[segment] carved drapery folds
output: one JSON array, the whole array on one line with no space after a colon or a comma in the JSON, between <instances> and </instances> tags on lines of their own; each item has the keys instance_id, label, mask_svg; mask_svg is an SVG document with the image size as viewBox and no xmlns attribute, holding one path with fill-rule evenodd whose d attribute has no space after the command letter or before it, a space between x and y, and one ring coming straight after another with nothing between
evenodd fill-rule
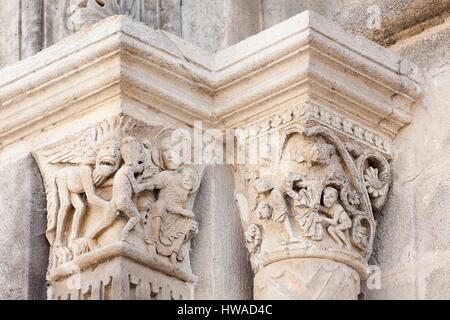
<instances>
[{"instance_id":1,"label":"carved drapery folds","mask_svg":"<svg viewBox=\"0 0 450 320\"><path fill-rule=\"evenodd\" d=\"M260 125L265 121L250 126L248 131L259 132L255 135L249 135L242 139L241 144L266 145L268 140L273 153L271 161L262 161L257 164L245 164L237 166L237 200L243 222L245 239L255 276L255 299L355 299L360 291L360 280L366 276L367 263L372 251L376 223L374 216L382 207L386 199L391 181L390 167L387 160L389 147L388 142L376 142L376 134L359 126L351 125L349 121L311 104L305 103L291 110L283 111L287 114L278 122L279 114L266 120L269 130ZM360 136L356 135L359 131L366 132Z\"/></svg>"},{"instance_id":2,"label":"carved drapery folds","mask_svg":"<svg viewBox=\"0 0 450 320\"><path fill-rule=\"evenodd\" d=\"M50 284L49 298L133 298L191 298L191 288L195 277L191 271L189 257L190 240L197 233L197 224L189 200L199 187L201 173L195 166L186 164L185 143L188 137L170 128L152 127L126 116L118 116L112 119L107 119L70 140L43 149L35 153L45 184L47 196L48 225L46 235L51 247L47 278ZM148 291L151 286L156 289L155 294Z\"/></svg>"}]
</instances>

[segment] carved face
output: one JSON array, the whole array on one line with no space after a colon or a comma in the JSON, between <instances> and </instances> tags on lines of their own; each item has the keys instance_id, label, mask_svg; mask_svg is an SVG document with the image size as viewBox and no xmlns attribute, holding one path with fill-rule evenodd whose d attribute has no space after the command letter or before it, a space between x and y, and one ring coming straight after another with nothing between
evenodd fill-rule
<instances>
[{"instance_id":1,"label":"carved face","mask_svg":"<svg viewBox=\"0 0 450 320\"><path fill-rule=\"evenodd\" d=\"M262 203L258 206L257 213L260 219L270 219L272 215L272 209L270 205L266 203Z\"/></svg>"},{"instance_id":2,"label":"carved face","mask_svg":"<svg viewBox=\"0 0 450 320\"><path fill-rule=\"evenodd\" d=\"M164 168L171 170L175 170L179 168L183 163L183 161L180 148L176 145L172 146L167 145L162 148L161 152L161 156Z\"/></svg>"},{"instance_id":3,"label":"carved face","mask_svg":"<svg viewBox=\"0 0 450 320\"><path fill-rule=\"evenodd\" d=\"M324 190L323 198L323 202L325 206L325 207L329 208L333 206L337 202L338 198L338 192L335 188L329 187Z\"/></svg>"},{"instance_id":4,"label":"carved face","mask_svg":"<svg viewBox=\"0 0 450 320\"><path fill-rule=\"evenodd\" d=\"M190 191L193 189L194 185L195 179L192 173L193 172L185 171L183 172L183 176L182 180L181 185L185 190Z\"/></svg>"},{"instance_id":5,"label":"carved face","mask_svg":"<svg viewBox=\"0 0 450 320\"><path fill-rule=\"evenodd\" d=\"M144 161L145 155L142 149L142 145L139 140L133 137L125 137L122 141L121 151L122 157L126 165L131 166L134 172L142 172L144 168Z\"/></svg>"},{"instance_id":6,"label":"carved face","mask_svg":"<svg viewBox=\"0 0 450 320\"><path fill-rule=\"evenodd\" d=\"M93 175L94 179L94 183L97 184L103 181L107 178L114 174L119 168L122 159L120 151L120 146L119 142L113 139L105 142L101 147L97 154L96 162L96 166Z\"/></svg>"},{"instance_id":7,"label":"carved face","mask_svg":"<svg viewBox=\"0 0 450 320\"><path fill-rule=\"evenodd\" d=\"M257 242L259 239L260 241L261 234L260 230L258 226L254 224L250 224L252 225L249 225L247 230L245 233L247 243L248 242Z\"/></svg>"}]
</instances>

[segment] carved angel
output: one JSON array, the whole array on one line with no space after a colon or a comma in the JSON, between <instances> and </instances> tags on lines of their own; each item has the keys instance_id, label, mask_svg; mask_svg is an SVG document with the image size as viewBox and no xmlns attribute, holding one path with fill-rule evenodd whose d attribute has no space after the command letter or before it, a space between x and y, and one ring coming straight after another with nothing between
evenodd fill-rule
<instances>
[{"instance_id":1,"label":"carved angel","mask_svg":"<svg viewBox=\"0 0 450 320\"><path fill-rule=\"evenodd\" d=\"M102 184L118 170L122 159L120 153L120 145L117 139L117 133L116 129L121 127L124 123L121 118L119 122L113 122L105 121L98 126L91 128L84 134L69 144L53 148L43 153L47 163L58 168L55 175L44 174L47 196L47 210L48 218L46 235L53 248L54 258L52 262L53 267L71 259L73 253L65 246L68 244L73 246L72 250L75 255L81 254L85 249L79 247L78 240L81 221L86 211L85 195L88 205L96 205L104 208L108 207L108 202L95 194L95 188ZM70 238L67 244L64 238L68 216L74 208Z\"/></svg>"},{"instance_id":2,"label":"carved angel","mask_svg":"<svg viewBox=\"0 0 450 320\"><path fill-rule=\"evenodd\" d=\"M194 213L186 208L188 197L198 189L200 182L199 174L193 166L184 166L177 170L165 170L155 175L149 182L159 191L157 200L155 205L156 209L151 216L151 232L146 242L151 246L155 246L157 253L169 257L173 264L184 259L181 250L182 245L188 241L190 237L197 227L197 223L193 221Z\"/></svg>"}]
</instances>

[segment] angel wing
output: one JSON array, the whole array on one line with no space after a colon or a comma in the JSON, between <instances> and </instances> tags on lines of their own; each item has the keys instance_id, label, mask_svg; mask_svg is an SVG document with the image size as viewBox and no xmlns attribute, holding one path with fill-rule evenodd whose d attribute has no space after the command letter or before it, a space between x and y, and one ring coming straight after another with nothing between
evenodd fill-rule
<instances>
[{"instance_id":1,"label":"angel wing","mask_svg":"<svg viewBox=\"0 0 450 320\"><path fill-rule=\"evenodd\" d=\"M97 136L97 130L94 128L90 128L77 138L63 145L60 145L42 152L42 155L47 156L49 164L65 163L76 164L94 164L96 157L96 152L95 148Z\"/></svg>"},{"instance_id":2,"label":"angel wing","mask_svg":"<svg viewBox=\"0 0 450 320\"><path fill-rule=\"evenodd\" d=\"M42 152L42 155L46 157L49 164L67 163L70 164L87 164L91 165L95 164L97 154L100 144L106 140L114 137L118 138L124 134L126 130L132 126L130 118L123 116L112 119L105 120L95 126L89 128L79 135L67 143L50 148Z\"/></svg>"}]
</instances>

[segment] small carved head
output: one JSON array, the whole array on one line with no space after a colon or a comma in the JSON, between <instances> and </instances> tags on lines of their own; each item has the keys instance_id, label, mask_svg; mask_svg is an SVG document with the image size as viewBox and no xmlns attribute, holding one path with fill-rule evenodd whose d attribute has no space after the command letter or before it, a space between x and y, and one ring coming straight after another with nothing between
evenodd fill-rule
<instances>
[{"instance_id":1,"label":"small carved head","mask_svg":"<svg viewBox=\"0 0 450 320\"><path fill-rule=\"evenodd\" d=\"M252 253L255 253L260 245L262 240L262 232L259 226L255 224L250 224L244 234L248 250Z\"/></svg>"},{"instance_id":2,"label":"small carved head","mask_svg":"<svg viewBox=\"0 0 450 320\"><path fill-rule=\"evenodd\" d=\"M193 167L189 166L184 166L180 171L182 175L182 178L180 182L181 187L187 191L191 193L195 191L198 187L199 183L199 178L197 170Z\"/></svg>"},{"instance_id":3,"label":"small carved head","mask_svg":"<svg viewBox=\"0 0 450 320\"><path fill-rule=\"evenodd\" d=\"M257 214L260 220L261 219L270 219L272 216L273 210L271 206L267 203L265 202L261 203L260 203L257 208Z\"/></svg>"},{"instance_id":4,"label":"small carved head","mask_svg":"<svg viewBox=\"0 0 450 320\"><path fill-rule=\"evenodd\" d=\"M142 149L142 145L139 140L130 136L126 136L128 137L123 138L121 142L121 154L124 161L126 165L132 166L135 172L142 172L144 168L144 155Z\"/></svg>"},{"instance_id":5,"label":"small carved head","mask_svg":"<svg viewBox=\"0 0 450 320\"><path fill-rule=\"evenodd\" d=\"M115 173L119 169L122 158L120 150L120 143L116 139L112 139L106 141L101 145L96 158L96 164L93 175L95 185L97 185Z\"/></svg>"},{"instance_id":6,"label":"small carved head","mask_svg":"<svg viewBox=\"0 0 450 320\"><path fill-rule=\"evenodd\" d=\"M179 168L183 163L181 153L181 151L178 146L166 145L162 145L161 151L161 155L162 161L164 168L171 170L175 170Z\"/></svg>"},{"instance_id":7,"label":"small carved head","mask_svg":"<svg viewBox=\"0 0 450 320\"><path fill-rule=\"evenodd\" d=\"M339 193L338 192L335 188L331 187L328 187L324 189L323 196L323 202L325 206L325 207L329 208L336 204L339 197Z\"/></svg>"}]
</instances>

